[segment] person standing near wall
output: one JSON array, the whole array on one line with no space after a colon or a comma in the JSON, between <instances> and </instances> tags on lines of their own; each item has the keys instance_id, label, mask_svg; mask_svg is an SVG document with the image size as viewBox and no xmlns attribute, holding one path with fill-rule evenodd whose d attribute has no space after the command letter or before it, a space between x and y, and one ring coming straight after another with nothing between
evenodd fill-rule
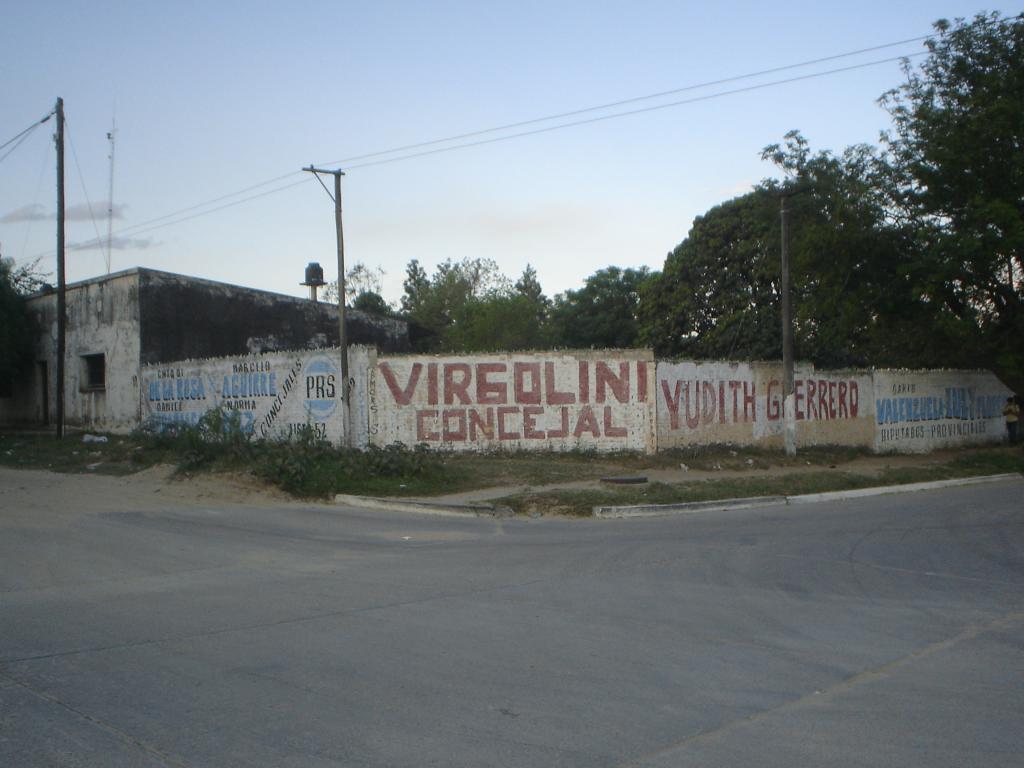
<instances>
[{"instance_id":1,"label":"person standing near wall","mask_svg":"<svg viewBox=\"0 0 1024 768\"><path fill-rule=\"evenodd\" d=\"M1016 401L1015 397L1012 396L1007 398L1006 404L1003 406L1002 412L1005 418L1009 443L1013 446L1017 441L1017 433L1020 411L1020 407Z\"/></svg>"}]
</instances>

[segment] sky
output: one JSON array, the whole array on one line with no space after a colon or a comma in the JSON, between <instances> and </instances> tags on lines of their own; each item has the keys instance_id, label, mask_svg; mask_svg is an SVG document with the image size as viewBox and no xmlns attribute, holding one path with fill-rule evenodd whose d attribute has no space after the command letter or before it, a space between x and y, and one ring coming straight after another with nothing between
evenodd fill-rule
<instances>
[{"instance_id":1,"label":"sky","mask_svg":"<svg viewBox=\"0 0 1024 768\"><path fill-rule=\"evenodd\" d=\"M695 217L779 172L760 158L762 148L798 128L816 151L875 141L890 121L876 99L905 80L897 60L777 85L772 82L923 52L920 41L707 87L681 89L928 35L935 20L1014 10L953 0L833 2L606 2L595 0L308 2L59 2L36 0L7 6L0 32L0 142L6 142L48 114L62 96L66 114L67 276L72 281L105 274L111 145L106 136L115 125L111 270L147 267L299 296L305 265L318 260L330 281L338 277L333 202L303 166L342 168L346 262L384 271L382 294L397 305L408 261L416 258L430 274L444 260L491 258L512 281L532 264L547 295L581 287L586 277L607 266L660 269L668 252L684 239ZM0 151L0 255L56 273L54 120ZM678 93L395 153L352 158L668 91Z\"/></svg>"}]
</instances>

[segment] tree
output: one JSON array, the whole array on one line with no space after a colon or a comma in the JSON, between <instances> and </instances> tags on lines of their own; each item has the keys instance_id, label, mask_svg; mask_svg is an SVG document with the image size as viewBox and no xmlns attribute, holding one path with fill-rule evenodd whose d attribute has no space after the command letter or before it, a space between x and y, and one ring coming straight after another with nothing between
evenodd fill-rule
<instances>
[{"instance_id":1,"label":"tree","mask_svg":"<svg viewBox=\"0 0 1024 768\"><path fill-rule=\"evenodd\" d=\"M545 295L538 279L536 271L531 265L527 264L521 277L515 282L514 289L516 295L526 300L523 306L535 319L538 329L546 323L551 302Z\"/></svg>"},{"instance_id":2,"label":"tree","mask_svg":"<svg viewBox=\"0 0 1024 768\"><path fill-rule=\"evenodd\" d=\"M406 270L406 277L403 283L404 293L401 299L401 312L407 316L415 314L426 300L426 295L430 287L430 282L427 274L416 258L408 263Z\"/></svg>"},{"instance_id":3,"label":"tree","mask_svg":"<svg viewBox=\"0 0 1024 768\"><path fill-rule=\"evenodd\" d=\"M354 309L374 314L387 316L392 314L392 308L388 303L379 293L371 291L363 291L356 296L352 302L352 307Z\"/></svg>"},{"instance_id":4,"label":"tree","mask_svg":"<svg viewBox=\"0 0 1024 768\"><path fill-rule=\"evenodd\" d=\"M444 347L449 350L471 352L487 351L534 350L544 347L543 330L537 312L537 305L533 300L520 294L503 295L499 294L479 299L472 299L463 304L456 313L455 319L445 336Z\"/></svg>"},{"instance_id":5,"label":"tree","mask_svg":"<svg viewBox=\"0 0 1024 768\"><path fill-rule=\"evenodd\" d=\"M1009 18L993 13L972 20L939 21L934 25L938 36L925 42L930 54L918 69L904 63L905 83L885 94L880 101L893 117L894 130L882 137L890 155L890 189L894 215L915 223L927 262L925 295L952 313L965 337L977 330L977 343L985 346L994 364L1019 382L1024 378L1024 314L1022 310L1024 261L1024 15Z\"/></svg>"},{"instance_id":6,"label":"tree","mask_svg":"<svg viewBox=\"0 0 1024 768\"><path fill-rule=\"evenodd\" d=\"M347 302L353 305L356 298L365 293L380 295L382 288L382 282L385 272L381 267L372 268L361 262L356 262L346 273L346 284L345 289ZM338 303L338 281L329 281L323 290L323 301L330 303Z\"/></svg>"},{"instance_id":7,"label":"tree","mask_svg":"<svg viewBox=\"0 0 1024 768\"><path fill-rule=\"evenodd\" d=\"M637 314L640 300L641 285L651 277L647 268L634 269L611 266L596 272L587 278L583 287L577 291L570 290L556 296L550 315L550 338L554 345L569 348L633 348L638 342Z\"/></svg>"},{"instance_id":8,"label":"tree","mask_svg":"<svg viewBox=\"0 0 1024 768\"><path fill-rule=\"evenodd\" d=\"M778 206L767 189L761 189L717 206L695 220L688 237L668 255L662 272L649 281L641 291L640 314L640 342L652 346L657 354L670 356L771 358L779 355L781 344L778 316L779 240L775 212Z\"/></svg>"},{"instance_id":9,"label":"tree","mask_svg":"<svg viewBox=\"0 0 1024 768\"><path fill-rule=\"evenodd\" d=\"M26 305L25 296L43 286L43 281L36 264L16 267L12 261L0 257L0 391L7 389L16 378L30 366L33 353L33 327Z\"/></svg>"},{"instance_id":10,"label":"tree","mask_svg":"<svg viewBox=\"0 0 1024 768\"><path fill-rule=\"evenodd\" d=\"M798 354L822 366L874 365L923 367L979 364L970 346L962 343L950 323L951 315L922 292L930 268L914 223L893 216L887 180L891 173L885 156L869 145L854 145L839 155L826 151L811 153L808 142L794 130L786 135L785 144L766 147L762 156L775 162L791 177L788 184L805 192L791 198L791 266ZM775 195L783 188L771 180L761 185Z\"/></svg>"},{"instance_id":11,"label":"tree","mask_svg":"<svg viewBox=\"0 0 1024 768\"><path fill-rule=\"evenodd\" d=\"M765 181L749 193L716 207L695 220L689 235L667 258L661 276L646 285L641 302L641 339L663 355L720 358L773 359L781 358L780 257L780 194L786 191L791 223L790 250L796 355L822 366L879 365L930 365L945 352L944 364L949 365L949 335L943 332L937 306L921 299L911 257L915 252L913 229L890 221L885 195L878 190L879 155L871 146L857 145L837 156L829 152L812 153L806 140L795 130L786 135L784 144L768 146L762 154L787 172L787 182ZM919 333L921 328L935 328L931 334Z\"/></svg>"},{"instance_id":12,"label":"tree","mask_svg":"<svg viewBox=\"0 0 1024 768\"><path fill-rule=\"evenodd\" d=\"M762 156L775 162L789 178L784 183L765 181L752 193L717 207L695 221L689 236L667 257L663 274L645 287L641 307L642 339L660 354L744 357L778 357L778 195L786 187L803 192L791 198L791 263L797 355L821 365L992 366L1019 389L1024 383L1024 315L1021 311L1024 233L1024 16L1008 19L992 13L972 21L937 22L938 37L927 41L929 56L918 70L905 63L906 82L880 99L894 119L894 132L883 136L882 148L858 144L839 154L812 151L798 131L788 133L783 144L766 147Z\"/></svg>"},{"instance_id":13,"label":"tree","mask_svg":"<svg viewBox=\"0 0 1024 768\"><path fill-rule=\"evenodd\" d=\"M452 348L452 342L446 339L467 303L510 294L512 288L494 260L468 258L458 262L446 261L440 264L430 279L416 259L409 262L401 304L404 317L424 331L417 344L421 351L443 348Z\"/></svg>"}]
</instances>

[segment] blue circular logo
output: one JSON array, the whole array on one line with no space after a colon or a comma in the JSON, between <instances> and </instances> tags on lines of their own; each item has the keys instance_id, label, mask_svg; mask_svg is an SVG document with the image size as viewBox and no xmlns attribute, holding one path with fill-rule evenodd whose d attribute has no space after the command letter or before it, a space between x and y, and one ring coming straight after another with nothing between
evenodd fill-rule
<instances>
[{"instance_id":1,"label":"blue circular logo","mask_svg":"<svg viewBox=\"0 0 1024 768\"><path fill-rule=\"evenodd\" d=\"M336 409L342 393L342 385L339 366L327 356L321 355L309 359L303 368L301 384L304 390L305 410L312 420L323 420L329 417Z\"/></svg>"}]
</instances>

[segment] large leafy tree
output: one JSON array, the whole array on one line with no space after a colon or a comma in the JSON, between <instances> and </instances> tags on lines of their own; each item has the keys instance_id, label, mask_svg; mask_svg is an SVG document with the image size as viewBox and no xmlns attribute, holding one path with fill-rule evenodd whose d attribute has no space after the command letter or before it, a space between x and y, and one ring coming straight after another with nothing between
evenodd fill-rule
<instances>
[{"instance_id":1,"label":"large leafy tree","mask_svg":"<svg viewBox=\"0 0 1024 768\"><path fill-rule=\"evenodd\" d=\"M775 214L776 203L766 190L761 189L717 206L695 220L688 237L667 256L663 271L643 287L639 312L641 342L652 346L657 354L671 356L767 358L777 356L780 347L777 309L779 240Z\"/></svg>"},{"instance_id":2,"label":"large leafy tree","mask_svg":"<svg viewBox=\"0 0 1024 768\"><path fill-rule=\"evenodd\" d=\"M936 337L913 332L935 316L934 308L916 297L913 278L903 259L913 245L907 229L889 222L884 195L876 192L877 154L869 147L856 145L837 157L829 152L812 153L804 137L792 131L783 145L768 146L763 155L777 163L789 177L785 183L766 181L747 194L720 205L696 219L687 238L667 257L662 274L644 288L641 306L641 338L661 355L774 360L781 356L781 248L780 201L784 195L790 210L791 277L797 355L825 366L880 364L929 364L929 354L936 346Z\"/></svg>"},{"instance_id":3,"label":"large leafy tree","mask_svg":"<svg viewBox=\"0 0 1024 768\"><path fill-rule=\"evenodd\" d=\"M510 283L493 260L477 258L458 262L446 261L439 265L430 278L417 260L412 260L407 267L404 294L401 300L403 315L421 330L416 346L423 351L452 348L454 343L449 337L456 322L466 317L463 308L470 302L480 302L495 297L508 295L511 291Z\"/></svg>"},{"instance_id":4,"label":"large leafy tree","mask_svg":"<svg viewBox=\"0 0 1024 768\"><path fill-rule=\"evenodd\" d=\"M798 354L821 365L898 365L921 366L978 364L970 347L959 344L950 313L921 292L928 271L914 223L893 217L887 189L888 166L876 148L857 144L838 155L825 151L812 153L805 139L797 132L788 133L784 144L767 147L762 156L775 162L790 177L786 183L767 182L761 186L774 195L800 192L788 198L791 209L792 283Z\"/></svg>"},{"instance_id":5,"label":"large leafy tree","mask_svg":"<svg viewBox=\"0 0 1024 768\"><path fill-rule=\"evenodd\" d=\"M937 37L928 41L929 57L918 69L905 65L906 83L881 98L895 120L880 149L860 144L837 154L812 151L798 131L763 152L788 175L785 183L765 182L751 194L719 206L696 220L688 238L668 256L662 277L648 285L641 310L643 339L662 354L745 357L778 356L778 194L803 190L790 199L793 288L797 354L823 365L994 366L1012 384L1024 384L1024 321L1021 310L1024 201L1024 21L991 14L969 22L937 23Z\"/></svg>"},{"instance_id":6,"label":"large leafy tree","mask_svg":"<svg viewBox=\"0 0 1024 768\"><path fill-rule=\"evenodd\" d=\"M16 267L12 261L0 257L0 391L6 391L17 377L32 363L32 327L24 297L42 286L42 276L37 272L35 264L20 267Z\"/></svg>"},{"instance_id":7,"label":"large leafy tree","mask_svg":"<svg viewBox=\"0 0 1024 768\"><path fill-rule=\"evenodd\" d=\"M930 53L918 69L905 63L906 83L884 95L881 101L893 117L894 130L882 138L889 153L890 188L895 215L916 225L921 243L923 294L941 305L957 320L960 334L967 337L977 328L978 340L997 367L1019 381L1024 377L1024 313L1022 309L1022 274L1024 270L1024 15L1009 18L993 13L972 20L940 21L935 24L937 35L926 43Z\"/></svg>"},{"instance_id":8,"label":"large leafy tree","mask_svg":"<svg viewBox=\"0 0 1024 768\"><path fill-rule=\"evenodd\" d=\"M628 348L638 344L638 328L637 315L639 307L641 285L651 277L647 268L634 269L611 266L597 271L586 279L584 286L577 290L570 290L556 296L550 315L550 337L554 345L571 348Z\"/></svg>"},{"instance_id":9,"label":"large leafy tree","mask_svg":"<svg viewBox=\"0 0 1024 768\"><path fill-rule=\"evenodd\" d=\"M537 304L528 297L517 293L492 295L481 299L472 299L463 304L456 313L454 321L445 334L442 345L446 350L472 352L487 351L536 350L545 346L541 321L537 313Z\"/></svg>"}]
</instances>

